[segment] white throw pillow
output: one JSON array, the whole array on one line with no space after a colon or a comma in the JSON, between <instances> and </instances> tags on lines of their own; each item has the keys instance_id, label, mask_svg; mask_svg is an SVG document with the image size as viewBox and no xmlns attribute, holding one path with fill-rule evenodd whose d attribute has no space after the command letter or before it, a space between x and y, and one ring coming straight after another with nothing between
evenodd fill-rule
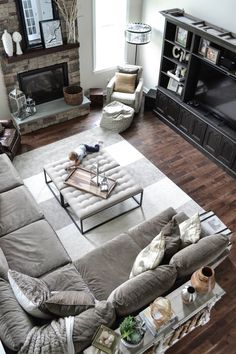
<instances>
[{"instance_id":1,"label":"white throw pillow","mask_svg":"<svg viewBox=\"0 0 236 354\"><path fill-rule=\"evenodd\" d=\"M48 311L44 306L44 302L50 297L50 292L46 284L43 280L37 279L13 270L8 270L8 278L13 292L17 300L26 312L35 317L40 318L47 319L52 318Z\"/></svg>"},{"instance_id":2,"label":"white throw pillow","mask_svg":"<svg viewBox=\"0 0 236 354\"><path fill-rule=\"evenodd\" d=\"M190 244L196 243L200 239L201 229L201 224L198 212L191 217L183 222L179 224L180 234L180 238L182 243L182 247L184 247Z\"/></svg>"},{"instance_id":3,"label":"white throw pillow","mask_svg":"<svg viewBox=\"0 0 236 354\"><path fill-rule=\"evenodd\" d=\"M131 278L139 274L148 270L156 268L161 262L164 256L165 248L165 238L162 231L151 241L152 242L148 245L140 252L136 258L132 269L129 278Z\"/></svg>"}]
</instances>

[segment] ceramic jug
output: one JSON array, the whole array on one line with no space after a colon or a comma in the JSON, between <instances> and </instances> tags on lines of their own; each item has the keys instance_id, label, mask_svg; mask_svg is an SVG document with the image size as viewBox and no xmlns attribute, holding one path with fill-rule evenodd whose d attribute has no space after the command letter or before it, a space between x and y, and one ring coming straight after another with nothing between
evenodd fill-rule
<instances>
[{"instance_id":1,"label":"ceramic jug","mask_svg":"<svg viewBox=\"0 0 236 354\"><path fill-rule=\"evenodd\" d=\"M182 299L185 304L188 304L194 302L196 300L197 294L195 288L192 286L187 285L182 289L181 293Z\"/></svg>"},{"instance_id":2,"label":"ceramic jug","mask_svg":"<svg viewBox=\"0 0 236 354\"><path fill-rule=\"evenodd\" d=\"M11 36L5 28L3 35L2 34L2 38L3 46L6 53L9 57L13 56L13 41Z\"/></svg>"}]
</instances>

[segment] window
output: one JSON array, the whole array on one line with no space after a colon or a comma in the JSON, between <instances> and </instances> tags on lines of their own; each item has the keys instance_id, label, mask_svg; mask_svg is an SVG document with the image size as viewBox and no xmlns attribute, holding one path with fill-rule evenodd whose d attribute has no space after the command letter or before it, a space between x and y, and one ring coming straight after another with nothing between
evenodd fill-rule
<instances>
[{"instance_id":1,"label":"window","mask_svg":"<svg viewBox=\"0 0 236 354\"><path fill-rule=\"evenodd\" d=\"M125 52L125 37L124 35L126 26L127 8L127 0L94 0L94 22L93 20L94 28L94 67L95 71L107 69L115 66L124 62Z\"/></svg>"}]
</instances>

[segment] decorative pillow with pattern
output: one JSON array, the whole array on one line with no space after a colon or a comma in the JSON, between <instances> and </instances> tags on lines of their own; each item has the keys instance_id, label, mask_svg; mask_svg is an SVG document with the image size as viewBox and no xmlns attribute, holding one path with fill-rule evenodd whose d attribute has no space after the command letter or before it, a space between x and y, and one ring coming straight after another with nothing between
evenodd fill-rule
<instances>
[{"instance_id":1,"label":"decorative pillow with pattern","mask_svg":"<svg viewBox=\"0 0 236 354\"><path fill-rule=\"evenodd\" d=\"M45 303L46 308L52 313L58 316L64 317L69 316L74 316L90 308L95 306L95 300L94 296L90 293L83 291L61 291L59 292L55 292Z\"/></svg>"},{"instance_id":2,"label":"decorative pillow with pattern","mask_svg":"<svg viewBox=\"0 0 236 354\"><path fill-rule=\"evenodd\" d=\"M165 250L165 240L162 230L151 242L151 243L144 248L138 255L135 260L133 267L130 274L130 278L131 278L143 272L156 268L161 262L164 256Z\"/></svg>"},{"instance_id":3,"label":"decorative pillow with pattern","mask_svg":"<svg viewBox=\"0 0 236 354\"><path fill-rule=\"evenodd\" d=\"M191 217L185 221L179 224L180 233L180 237L182 246L182 248L199 241L201 233L201 224L198 212Z\"/></svg>"},{"instance_id":4,"label":"decorative pillow with pattern","mask_svg":"<svg viewBox=\"0 0 236 354\"><path fill-rule=\"evenodd\" d=\"M13 270L8 270L8 279L14 294L18 302L23 307L26 312L35 317L40 318L47 319L53 317L49 313L44 304L46 300L50 297L50 291L44 281L39 279L33 278L27 275L18 272Z\"/></svg>"}]
</instances>

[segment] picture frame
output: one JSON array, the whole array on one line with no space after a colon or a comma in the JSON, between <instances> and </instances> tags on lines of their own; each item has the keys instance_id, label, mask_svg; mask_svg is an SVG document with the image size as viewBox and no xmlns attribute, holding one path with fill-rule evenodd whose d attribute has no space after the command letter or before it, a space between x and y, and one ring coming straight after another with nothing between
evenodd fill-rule
<instances>
[{"instance_id":1,"label":"picture frame","mask_svg":"<svg viewBox=\"0 0 236 354\"><path fill-rule=\"evenodd\" d=\"M217 64L219 58L220 52L221 51L213 47L209 46L206 51L206 56L205 56L207 60L215 64Z\"/></svg>"},{"instance_id":2,"label":"picture frame","mask_svg":"<svg viewBox=\"0 0 236 354\"><path fill-rule=\"evenodd\" d=\"M43 42L45 48L50 48L62 45L63 43L62 35L61 26L60 20L43 20L45 21L40 21L40 26L41 34Z\"/></svg>"},{"instance_id":3,"label":"picture frame","mask_svg":"<svg viewBox=\"0 0 236 354\"><path fill-rule=\"evenodd\" d=\"M180 97L182 95L184 87L183 85L179 84L177 87L176 94L178 94Z\"/></svg>"},{"instance_id":4,"label":"picture frame","mask_svg":"<svg viewBox=\"0 0 236 354\"><path fill-rule=\"evenodd\" d=\"M187 47L189 42L190 34L187 30L181 27L177 26L175 36L175 42L185 48Z\"/></svg>"},{"instance_id":5,"label":"picture frame","mask_svg":"<svg viewBox=\"0 0 236 354\"><path fill-rule=\"evenodd\" d=\"M205 57L206 55L207 50L210 45L210 41L203 38L201 38L200 41L198 51L199 54Z\"/></svg>"},{"instance_id":6,"label":"picture frame","mask_svg":"<svg viewBox=\"0 0 236 354\"><path fill-rule=\"evenodd\" d=\"M178 85L178 81L177 81L172 78L170 78L167 86L167 89L172 91L175 92L177 91Z\"/></svg>"}]
</instances>

